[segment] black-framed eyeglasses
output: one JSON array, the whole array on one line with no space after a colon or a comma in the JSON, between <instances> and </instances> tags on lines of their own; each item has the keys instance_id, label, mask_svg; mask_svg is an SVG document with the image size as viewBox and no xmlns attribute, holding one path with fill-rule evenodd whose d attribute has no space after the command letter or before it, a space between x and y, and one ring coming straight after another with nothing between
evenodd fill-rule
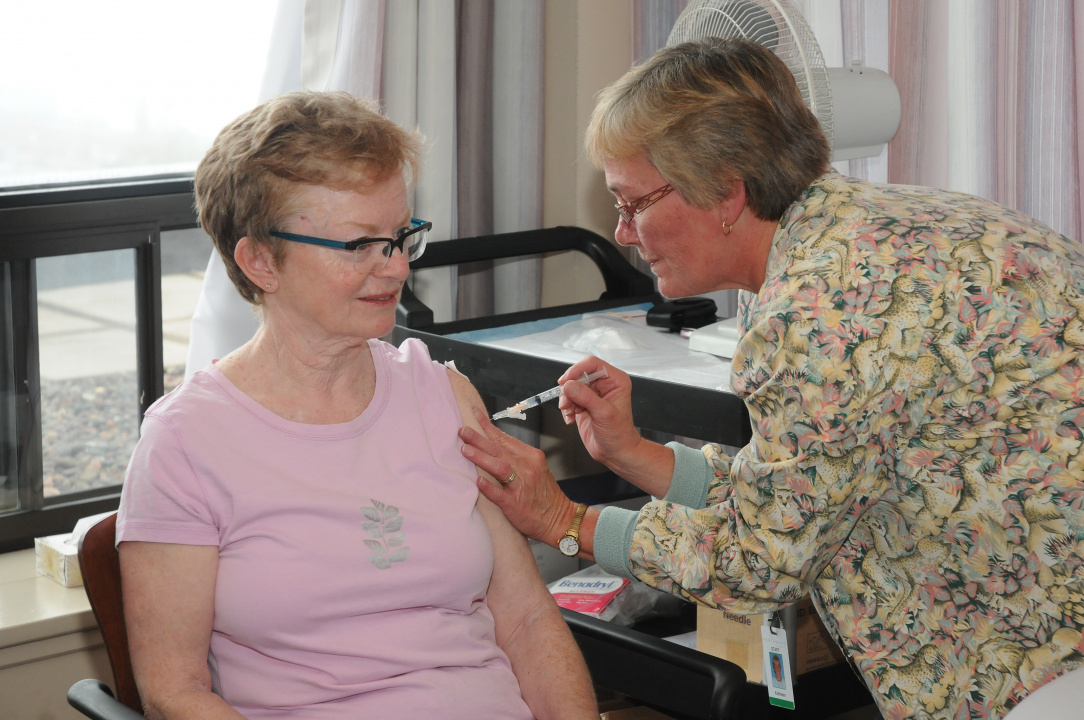
<instances>
[{"instance_id":1,"label":"black-framed eyeglasses","mask_svg":"<svg viewBox=\"0 0 1084 720\"><path fill-rule=\"evenodd\" d=\"M668 194L674 189L669 183L655 190L628 203L617 203L615 206L623 220L627 223L632 224L635 215L639 214L652 205L660 200Z\"/></svg>"},{"instance_id":2,"label":"black-framed eyeglasses","mask_svg":"<svg viewBox=\"0 0 1084 720\"><path fill-rule=\"evenodd\" d=\"M278 231L270 231L271 236L294 242L317 245L347 251L352 254L354 270L365 273L375 272L384 268L397 247L409 263L421 257L426 247L428 231L432 228L432 222L411 218L411 225L396 231L394 238L361 238L350 241L339 241Z\"/></svg>"}]
</instances>

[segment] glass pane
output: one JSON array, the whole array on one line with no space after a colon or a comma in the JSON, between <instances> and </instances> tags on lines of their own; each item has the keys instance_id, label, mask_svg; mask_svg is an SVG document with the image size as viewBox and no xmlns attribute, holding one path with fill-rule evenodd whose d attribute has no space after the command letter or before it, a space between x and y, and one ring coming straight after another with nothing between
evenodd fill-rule
<instances>
[{"instance_id":1,"label":"glass pane","mask_svg":"<svg viewBox=\"0 0 1084 720\"><path fill-rule=\"evenodd\" d=\"M185 0L181 3L152 0L35 0L2 3L3 41L0 48L0 144L0 188L192 171L221 127L258 102L277 3L267 0Z\"/></svg>"},{"instance_id":2,"label":"glass pane","mask_svg":"<svg viewBox=\"0 0 1084 720\"><path fill-rule=\"evenodd\" d=\"M200 229L166 231L161 235L162 293L164 378L164 388L167 393L179 384L184 378L190 333L191 320L196 307L204 275L213 246L211 239Z\"/></svg>"},{"instance_id":3,"label":"glass pane","mask_svg":"<svg viewBox=\"0 0 1084 720\"><path fill-rule=\"evenodd\" d=\"M4 262L0 267L0 513L19 509L17 462L18 458L15 419L15 410L16 398L13 367L13 348L12 335L13 327L11 306L10 265Z\"/></svg>"},{"instance_id":4,"label":"glass pane","mask_svg":"<svg viewBox=\"0 0 1084 720\"><path fill-rule=\"evenodd\" d=\"M42 411L43 483L45 498L121 483L138 435L139 414L136 369L137 359L134 250L117 250L36 260Z\"/></svg>"}]
</instances>

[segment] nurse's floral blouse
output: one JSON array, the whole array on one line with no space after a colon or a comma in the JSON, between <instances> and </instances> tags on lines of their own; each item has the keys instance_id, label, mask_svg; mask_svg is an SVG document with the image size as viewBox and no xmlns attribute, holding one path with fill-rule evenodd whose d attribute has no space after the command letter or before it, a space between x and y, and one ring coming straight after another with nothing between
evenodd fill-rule
<instances>
[{"instance_id":1,"label":"nurse's floral blouse","mask_svg":"<svg viewBox=\"0 0 1084 720\"><path fill-rule=\"evenodd\" d=\"M788 211L777 230L760 294L743 297L742 337L733 361L732 388L749 407L754 438L733 458L711 444L702 451L713 472L703 509L656 501L643 508L632 534L629 566L634 577L707 605L762 613L810 592L826 624L861 671L886 719L998 717L1034 688L1083 663L1084 589L1081 542L1084 537L1084 260L1080 246L1028 217L977 197L916 187L874 185L829 172L812 185Z\"/></svg>"}]
</instances>

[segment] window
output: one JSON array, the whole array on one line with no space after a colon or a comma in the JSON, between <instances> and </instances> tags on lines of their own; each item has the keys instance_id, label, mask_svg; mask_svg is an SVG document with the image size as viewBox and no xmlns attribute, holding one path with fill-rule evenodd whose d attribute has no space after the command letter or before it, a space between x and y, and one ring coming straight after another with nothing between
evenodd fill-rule
<instances>
[{"instance_id":1,"label":"window","mask_svg":"<svg viewBox=\"0 0 1084 720\"><path fill-rule=\"evenodd\" d=\"M258 102L277 3L260 0L187 0L181 4L148 0L38 0L5 8L6 42L0 45L0 64L14 70L0 75L0 266L0 552L31 546L35 537L70 531L78 518L116 508L123 476L145 409L183 377L190 319L212 247L209 239L195 227L190 175L220 128Z\"/></svg>"},{"instance_id":2,"label":"window","mask_svg":"<svg viewBox=\"0 0 1084 720\"><path fill-rule=\"evenodd\" d=\"M4 41L0 46L0 98L0 188L39 186L54 183L191 172L217 132L232 119L257 103L268 53L276 3L263 0L36 0L5 4L3 15Z\"/></svg>"},{"instance_id":3,"label":"window","mask_svg":"<svg viewBox=\"0 0 1084 720\"><path fill-rule=\"evenodd\" d=\"M31 545L34 537L70 531L78 518L116 508L124 469L137 435L142 412L164 392L167 377L183 376L183 333L178 335L175 316L196 301L190 285L197 284L209 250L209 241L189 231L195 225L190 178L0 196L0 391L0 552ZM187 296L176 292L176 286L188 280ZM166 288L172 288L169 303L164 300Z\"/></svg>"}]
</instances>

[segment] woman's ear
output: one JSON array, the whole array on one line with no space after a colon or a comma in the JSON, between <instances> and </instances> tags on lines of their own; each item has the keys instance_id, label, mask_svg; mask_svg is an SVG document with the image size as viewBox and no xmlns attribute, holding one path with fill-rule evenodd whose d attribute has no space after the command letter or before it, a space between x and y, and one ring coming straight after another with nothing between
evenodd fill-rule
<instances>
[{"instance_id":1,"label":"woman's ear","mask_svg":"<svg viewBox=\"0 0 1084 720\"><path fill-rule=\"evenodd\" d=\"M265 292L272 292L277 289L278 282L277 271L273 255L268 247L257 243L246 235L238 241L234 251L234 260L250 280Z\"/></svg>"}]
</instances>

